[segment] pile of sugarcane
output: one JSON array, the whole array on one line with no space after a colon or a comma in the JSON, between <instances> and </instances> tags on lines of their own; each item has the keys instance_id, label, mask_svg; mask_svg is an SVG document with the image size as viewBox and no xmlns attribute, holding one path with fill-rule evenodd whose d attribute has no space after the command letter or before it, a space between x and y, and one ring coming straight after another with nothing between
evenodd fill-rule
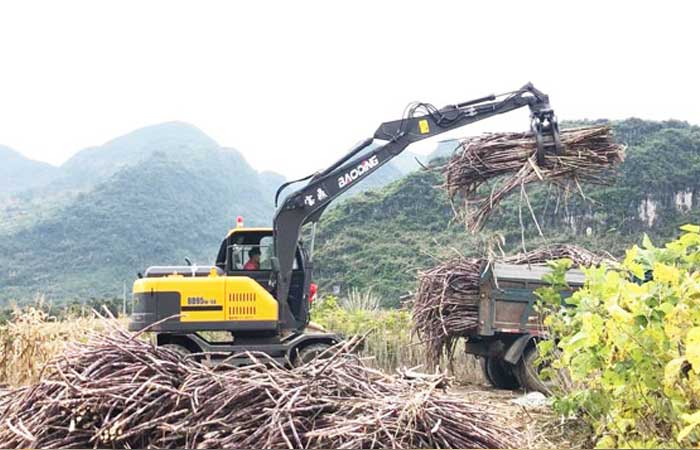
<instances>
[{"instance_id":1,"label":"pile of sugarcane","mask_svg":"<svg viewBox=\"0 0 700 450\"><path fill-rule=\"evenodd\" d=\"M413 303L413 313L414 331L425 344L427 361L432 365L437 364L445 355L449 358L458 339L468 335L478 327L479 313L480 277L486 266L494 261L512 264L543 264L550 260L568 258L577 266L587 266L598 265L604 262L609 265L614 263L612 259L599 256L585 249L572 245L562 244L548 246L524 253L496 258L477 258L457 257L444 262L428 270L419 273L419 284Z\"/></svg>"},{"instance_id":2,"label":"pile of sugarcane","mask_svg":"<svg viewBox=\"0 0 700 450\"><path fill-rule=\"evenodd\" d=\"M131 336L120 328L105 334L94 334L86 344L75 344L62 356L47 366L44 378L36 385L0 392L0 448L9 448L294 448L501 448L519 445L517 432L496 424L488 405L474 405L443 391L446 381L443 375L421 375L408 371L392 376L369 368L346 348L334 348L322 358L292 370L279 367L262 355L250 355L254 363L241 368L234 368L224 363L213 368Z\"/></svg>"},{"instance_id":3,"label":"pile of sugarcane","mask_svg":"<svg viewBox=\"0 0 700 450\"><path fill-rule=\"evenodd\" d=\"M605 256L596 254L584 248L575 245L565 244L554 244L556 245L545 246L529 251L499 258L501 262L509 264L543 264L549 261L567 258L571 260L574 266L583 266L585 267L596 266L604 263L609 266L617 264L610 254Z\"/></svg>"},{"instance_id":4,"label":"pile of sugarcane","mask_svg":"<svg viewBox=\"0 0 700 450\"><path fill-rule=\"evenodd\" d=\"M560 134L562 147L560 153L546 152L543 165L538 165L536 142L532 133L494 133L464 140L443 168L446 180L444 186L453 202L464 204L458 210L462 213L469 229L474 232L482 228L487 218L508 194L533 182L543 182L550 183L569 192L582 192L581 183L607 184L611 182L610 171L624 159L624 146L615 143L610 126L594 126L563 130ZM492 181L496 183L492 186L485 186Z\"/></svg>"},{"instance_id":5,"label":"pile of sugarcane","mask_svg":"<svg viewBox=\"0 0 700 450\"><path fill-rule=\"evenodd\" d=\"M413 303L413 315L414 331L425 344L426 358L431 365L437 364L444 355L450 354L456 341L477 327L479 308L479 285L480 275L485 265L485 260L478 258L466 258L456 257L419 274L419 284Z\"/></svg>"}]
</instances>

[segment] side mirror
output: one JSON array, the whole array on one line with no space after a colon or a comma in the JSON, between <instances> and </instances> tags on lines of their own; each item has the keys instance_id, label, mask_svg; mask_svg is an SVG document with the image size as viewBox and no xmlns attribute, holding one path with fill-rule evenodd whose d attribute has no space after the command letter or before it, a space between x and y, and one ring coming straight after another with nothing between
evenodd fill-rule
<instances>
[{"instance_id":1,"label":"side mirror","mask_svg":"<svg viewBox=\"0 0 700 450\"><path fill-rule=\"evenodd\" d=\"M192 264L191 260L187 257L184 258L188 266L192 266Z\"/></svg>"}]
</instances>

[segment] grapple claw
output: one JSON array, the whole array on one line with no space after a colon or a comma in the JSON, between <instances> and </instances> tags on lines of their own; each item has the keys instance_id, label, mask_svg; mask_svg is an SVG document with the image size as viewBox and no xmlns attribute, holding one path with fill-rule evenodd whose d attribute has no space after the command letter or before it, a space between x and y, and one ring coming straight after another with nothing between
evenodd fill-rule
<instances>
[{"instance_id":1,"label":"grapple claw","mask_svg":"<svg viewBox=\"0 0 700 450\"><path fill-rule=\"evenodd\" d=\"M540 111L532 114L531 129L535 137L537 148L536 156L538 165L542 166L545 162L545 155L548 153L561 154L561 143L558 122L551 108L550 110Z\"/></svg>"}]
</instances>

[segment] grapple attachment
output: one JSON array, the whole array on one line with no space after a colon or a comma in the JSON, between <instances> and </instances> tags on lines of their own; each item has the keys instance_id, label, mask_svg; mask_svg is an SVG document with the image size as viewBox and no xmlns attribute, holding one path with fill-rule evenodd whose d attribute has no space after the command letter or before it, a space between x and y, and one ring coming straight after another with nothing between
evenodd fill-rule
<instances>
[{"instance_id":1,"label":"grapple attachment","mask_svg":"<svg viewBox=\"0 0 700 450\"><path fill-rule=\"evenodd\" d=\"M562 147L559 130L558 122L556 117L551 109L537 111L532 113L531 129L535 137L537 146L537 151L536 156L538 165L542 166L545 161L545 155L548 153L560 154Z\"/></svg>"}]
</instances>

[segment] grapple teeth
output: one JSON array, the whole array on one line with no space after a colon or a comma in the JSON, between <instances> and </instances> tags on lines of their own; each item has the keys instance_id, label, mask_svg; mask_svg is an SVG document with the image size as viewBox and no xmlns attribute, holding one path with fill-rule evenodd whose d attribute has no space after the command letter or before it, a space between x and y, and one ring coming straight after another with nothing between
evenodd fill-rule
<instances>
[{"instance_id":1,"label":"grapple teeth","mask_svg":"<svg viewBox=\"0 0 700 450\"><path fill-rule=\"evenodd\" d=\"M545 157L547 153L559 155L562 147L560 138L558 122L552 110L538 112L532 116L531 129L535 137L537 149L536 156L537 164L541 166L545 164Z\"/></svg>"}]
</instances>

